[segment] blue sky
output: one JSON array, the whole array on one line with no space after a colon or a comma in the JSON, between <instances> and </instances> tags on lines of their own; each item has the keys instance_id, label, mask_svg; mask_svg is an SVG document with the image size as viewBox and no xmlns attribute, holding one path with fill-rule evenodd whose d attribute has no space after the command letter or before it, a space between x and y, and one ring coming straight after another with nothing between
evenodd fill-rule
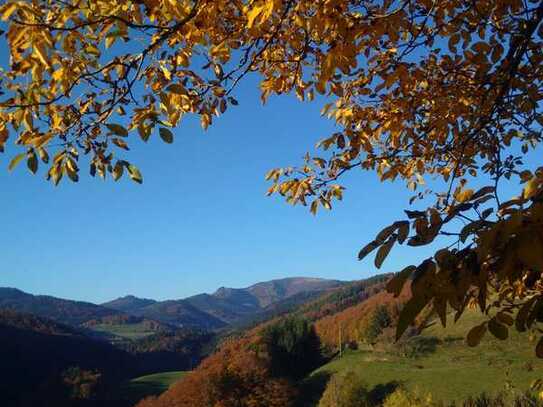
<instances>
[{"instance_id":1,"label":"blue sky","mask_svg":"<svg viewBox=\"0 0 543 407\"><path fill-rule=\"evenodd\" d=\"M23 163L12 174L7 171L9 160L19 151L11 143L0 157L0 213L2 217L0 286L11 286L33 293L97 302L128 294L158 299L180 298L202 292L212 292L221 286L242 287L264 280L296 276L308 276L348 280L361 279L377 273L371 255L361 263L356 260L357 251L384 226L403 218L411 194L401 182L381 184L373 173L354 171L345 179L345 201L335 205L333 212L320 211L316 218L305 208L289 206L280 199L264 196L269 185L263 178L270 168L299 164L307 151L312 151L316 142L334 131L334 123L320 116L321 103L301 103L292 96L272 97L266 106L261 106L257 77L248 77L235 93L241 105L231 109L204 133L195 119L186 118L176 130L174 145L165 145L155 133L147 145L133 135L129 140L132 150L125 156L143 171L143 186L124 179L117 183L82 176L78 185L63 181L58 188L45 181L43 167L37 176L31 176ZM434 247L414 249L400 246L393 249L381 272L397 271L430 255ZM6 54L0 52L0 63L5 64Z\"/></svg>"},{"instance_id":2,"label":"blue sky","mask_svg":"<svg viewBox=\"0 0 543 407\"><path fill-rule=\"evenodd\" d=\"M293 276L311 276L349 280L363 278L376 273L371 258L361 263L356 260L357 251L385 225L401 217L411 193L400 184L380 184L371 173L357 172L347 180L346 200L329 212L320 212L317 217L310 215L306 208L290 206L279 199L264 196L268 186L263 177L269 168L300 163L303 155L333 129L333 123L319 116L320 103L303 104L290 96L272 98L265 107L260 102L256 78L249 78L238 91L239 106L230 110L204 134L195 120L186 120L175 131L175 144L166 146L155 134L147 146L134 137L127 157L137 164L144 174L144 185L138 185L124 179L117 183L84 177L78 185L63 181L58 188L45 181L43 171L32 177L23 164L10 174L5 170L16 149L11 144L0 158L2 194L0 205L3 222L0 244L3 256L0 286L13 286L30 292L98 302L129 294L160 299L185 297L200 292L210 292L221 286L242 287L263 280ZM397 249L383 267L383 271L394 271L426 255L428 250L409 251Z\"/></svg>"}]
</instances>

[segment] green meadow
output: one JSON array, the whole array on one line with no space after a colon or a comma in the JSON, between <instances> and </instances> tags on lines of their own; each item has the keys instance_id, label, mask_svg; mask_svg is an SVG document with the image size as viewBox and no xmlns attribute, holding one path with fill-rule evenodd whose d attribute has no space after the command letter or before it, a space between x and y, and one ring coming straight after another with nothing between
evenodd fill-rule
<instances>
[{"instance_id":1,"label":"green meadow","mask_svg":"<svg viewBox=\"0 0 543 407\"><path fill-rule=\"evenodd\" d=\"M171 384L182 378L187 372L181 371L173 371L171 372L166 372L148 375L133 379L123 385L120 390L120 394L123 399L135 402L143 398L148 396L161 394L169 388Z\"/></svg>"},{"instance_id":2,"label":"green meadow","mask_svg":"<svg viewBox=\"0 0 543 407\"><path fill-rule=\"evenodd\" d=\"M119 337L123 339L134 340L148 336L153 334L157 332L150 329L143 323L136 323L134 324L97 324L91 328L96 331L108 333Z\"/></svg>"},{"instance_id":3,"label":"green meadow","mask_svg":"<svg viewBox=\"0 0 543 407\"><path fill-rule=\"evenodd\" d=\"M534 350L535 343L530 342L526 335L520 335L511 331L508 339L503 341L493 338L489 333L478 347L472 348L466 345L464 337L469 328L480 322L480 317L473 313L468 313L456 324L452 324L445 329L436 324L423 331L423 336L439 338L439 342L434 351L415 358L403 356L396 351L347 350L341 358L336 358L313 373L314 377L328 375L337 372L354 371L362 377L369 390L388 392L399 385L422 394L431 394L433 400L447 402L464 400L470 396L476 396L482 393L495 394L501 391L522 392L529 390L531 384L535 379L543 378L543 362L535 357Z\"/></svg>"}]
</instances>

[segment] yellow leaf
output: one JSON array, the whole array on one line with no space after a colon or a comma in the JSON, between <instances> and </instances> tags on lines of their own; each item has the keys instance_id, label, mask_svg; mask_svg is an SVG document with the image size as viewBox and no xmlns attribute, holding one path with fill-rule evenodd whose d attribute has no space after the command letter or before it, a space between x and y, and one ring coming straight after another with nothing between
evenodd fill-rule
<instances>
[{"instance_id":1,"label":"yellow leaf","mask_svg":"<svg viewBox=\"0 0 543 407\"><path fill-rule=\"evenodd\" d=\"M42 44L34 44L34 52L35 54L38 58L40 62L48 68L52 68L46 52Z\"/></svg>"},{"instance_id":2,"label":"yellow leaf","mask_svg":"<svg viewBox=\"0 0 543 407\"><path fill-rule=\"evenodd\" d=\"M139 125L138 126L138 132L140 136L141 139L145 142L146 142L149 140L151 133L151 129L149 126L145 126L145 124L141 124Z\"/></svg>"},{"instance_id":3,"label":"yellow leaf","mask_svg":"<svg viewBox=\"0 0 543 407\"><path fill-rule=\"evenodd\" d=\"M125 150L129 150L129 148L126 142L123 140L119 138L113 138L112 141L114 144L121 148Z\"/></svg>"},{"instance_id":4,"label":"yellow leaf","mask_svg":"<svg viewBox=\"0 0 543 407\"><path fill-rule=\"evenodd\" d=\"M76 163L74 159L68 156L66 160L66 167L69 173L70 172L76 173L78 172L78 168Z\"/></svg>"},{"instance_id":5,"label":"yellow leaf","mask_svg":"<svg viewBox=\"0 0 543 407\"><path fill-rule=\"evenodd\" d=\"M69 157L65 163L64 162L64 167L66 170L66 172L71 181L75 183L79 181L78 170L74 160L70 158Z\"/></svg>"},{"instance_id":6,"label":"yellow leaf","mask_svg":"<svg viewBox=\"0 0 543 407\"><path fill-rule=\"evenodd\" d=\"M4 126L5 127L0 127L0 152L4 152L4 145L6 141L7 141L9 137L9 133L6 127Z\"/></svg>"},{"instance_id":7,"label":"yellow leaf","mask_svg":"<svg viewBox=\"0 0 543 407\"><path fill-rule=\"evenodd\" d=\"M100 57L101 54L98 48L97 48L93 45L88 45L85 49L87 52L88 53L95 56L96 57Z\"/></svg>"},{"instance_id":8,"label":"yellow leaf","mask_svg":"<svg viewBox=\"0 0 543 407\"><path fill-rule=\"evenodd\" d=\"M471 189L467 189L458 193L455 198L461 203L465 202L471 199L471 198L474 194L474 191Z\"/></svg>"},{"instance_id":9,"label":"yellow leaf","mask_svg":"<svg viewBox=\"0 0 543 407\"><path fill-rule=\"evenodd\" d=\"M202 113L200 120L202 128L205 130L208 128L211 123L211 117L209 114L205 113L203 115Z\"/></svg>"},{"instance_id":10,"label":"yellow leaf","mask_svg":"<svg viewBox=\"0 0 543 407\"><path fill-rule=\"evenodd\" d=\"M0 9L1 16L0 18L3 22L4 21L8 20L11 15L16 11L18 7L16 3L10 3L5 5Z\"/></svg>"},{"instance_id":11,"label":"yellow leaf","mask_svg":"<svg viewBox=\"0 0 543 407\"><path fill-rule=\"evenodd\" d=\"M142 184L143 182L143 178L138 168L135 166L131 164L129 165L128 166L128 170L130 178L135 182Z\"/></svg>"},{"instance_id":12,"label":"yellow leaf","mask_svg":"<svg viewBox=\"0 0 543 407\"><path fill-rule=\"evenodd\" d=\"M8 166L9 171L11 171L25 158L26 154L27 153L21 153L17 155L11 160L11 161Z\"/></svg>"},{"instance_id":13,"label":"yellow leaf","mask_svg":"<svg viewBox=\"0 0 543 407\"><path fill-rule=\"evenodd\" d=\"M105 41L105 47L108 48L114 43L117 37L115 36L107 35Z\"/></svg>"},{"instance_id":14,"label":"yellow leaf","mask_svg":"<svg viewBox=\"0 0 543 407\"><path fill-rule=\"evenodd\" d=\"M122 176L124 171L123 169L123 165L119 162L117 162L112 171L112 175L114 180L116 181L120 179Z\"/></svg>"},{"instance_id":15,"label":"yellow leaf","mask_svg":"<svg viewBox=\"0 0 543 407\"><path fill-rule=\"evenodd\" d=\"M538 191L540 183L540 180L536 177L532 177L526 184L523 194L525 199L529 199L536 195Z\"/></svg>"},{"instance_id":16,"label":"yellow leaf","mask_svg":"<svg viewBox=\"0 0 543 407\"><path fill-rule=\"evenodd\" d=\"M264 10L264 6L260 5L262 6L253 7L247 14L247 28L252 28L254 24L255 20L263 11Z\"/></svg>"},{"instance_id":17,"label":"yellow leaf","mask_svg":"<svg viewBox=\"0 0 543 407\"><path fill-rule=\"evenodd\" d=\"M311 204L310 212L314 215L318 214L317 213L318 205L319 201L318 200L314 200Z\"/></svg>"},{"instance_id":18,"label":"yellow leaf","mask_svg":"<svg viewBox=\"0 0 543 407\"><path fill-rule=\"evenodd\" d=\"M43 163L47 164L49 161L49 156L47 152L44 148L40 147L37 149L40 159L41 159Z\"/></svg>"}]
</instances>

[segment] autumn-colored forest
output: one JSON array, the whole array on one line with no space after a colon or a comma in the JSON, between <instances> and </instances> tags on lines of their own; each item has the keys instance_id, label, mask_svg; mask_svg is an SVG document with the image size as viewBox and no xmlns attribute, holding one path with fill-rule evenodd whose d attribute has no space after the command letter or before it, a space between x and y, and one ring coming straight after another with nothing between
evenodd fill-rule
<instances>
[{"instance_id":1,"label":"autumn-colored forest","mask_svg":"<svg viewBox=\"0 0 543 407\"><path fill-rule=\"evenodd\" d=\"M154 154L150 140L173 145L188 116L204 131L238 109L243 84L255 85L263 105L275 97L289 97L316 107L331 124L312 146L299 147L290 140L308 140L295 130L288 143L269 133L266 146L253 134L243 133L246 117L237 117L235 129L253 149L239 156L246 169L225 180L222 195L245 201L247 197L237 189L266 149L300 160L291 165L278 158L261 177L263 194L306 208L308 217L334 209L351 196L363 197L363 205L348 215L385 223L349 236L365 269L394 271L362 282L338 282L273 302L286 287L276 282L265 286L273 295L259 297L246 290L225 290L188 301L154 301L129 315L93 304L66 301L4 289L6 312L0 313L0 393L13 406L131 404L114 391L141 374L183 370L184 377L164 392L139 401L139 407L193 407L536 406L543 403L543 184L541 149L543 134L543 0L3 0L0 5L0 34L3 63L0 69L0 153L5 154L7 170L42 176L53 188L88 186L81 178L109 180L125 194L124 179L139 188L147 179L137 160ZM368 193L360 173L395 192L399 187L409 195L397 213L373 215L395 196ZM187 152L180 149L164 160L171 172L160 170L154 180L198 178L198 170L177 170ZM32 219L35 229L45 215L38 200L18 216ZM180 198L218 199L206 184L205 194L182 186ZM345 235L338 231L319 235L324 253ZM207 156L204 169L212 180L223 169ZM154 224L165 203L158 210L134 211ZM211 233L200 236L208 257L213 255ZM126 232L122 226L111 232L101 231L96 240ZM236 293L245 300L237 303L225 301L226 293ZM32 240L21 257L41 251ZM413 264L403 264L401 250L412 252ZM239 222L227 231L229 241L240 231ZM288 222L276 235L294 234ZM275 256L292 256L294 244ZM111 258L118 248L116 240L109 240ZM108 208L115 195L95 206ZM14 213L23 202L10 198ZM22 177L9 183L17 192ZM240 220L250 215L235 207ZM58 223L74 215L58 214ZM133 233L146 237L147 228ZM155 223L168 226L170 218ZM11 234L2 248L13 243ZM159 189L170 191L166 182Z\"/></svg>"}]
</instances>

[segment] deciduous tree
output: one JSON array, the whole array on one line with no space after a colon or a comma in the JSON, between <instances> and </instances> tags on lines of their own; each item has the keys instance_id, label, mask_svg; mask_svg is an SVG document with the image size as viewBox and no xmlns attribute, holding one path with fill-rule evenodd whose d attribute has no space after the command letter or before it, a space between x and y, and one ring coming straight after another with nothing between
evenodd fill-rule
<instances>
[{"instance_id":1,"label":"deciduous tree","mask_svg":"<svg viewBox=\"0 0 543 407\"><path fill-rule=\"evenodd\" d=\"M395 244L422 246L444 236L455 241L419 265L406 268L388 287L397 294L404 282L411 278L413 297L403 310L398 329L399 336L424 308L433 307L444 325L451 308L459 319L467 305L474 304L489 318L469 333L468 342L475 345L487 330L499 338L506 338L510 325L523 332L543 321L543 168L529 168L522 158L541 143L543 56L543 2L539 0L364 0L98 0L94 1L8 0L0 8L9 46L10 64L1 72L3 95L0 101L0 149L14 143L20 146L9 167L24 161L33 174L41 162L47 166L47 177L56 184L65 176L77 182L83 154L89 156L90 174L118 179L127 173L136 183L144 180L139 170L124 157L135 133L146 142L155 133L169 144L174 139L171 129L187 114L197 114L206 129L214 119L238 103L234 96L237 84L250 72L259 72L262 101L274 94L294 93L300 100L312 100L317 93L327 97L322 113L336 122L338 130L317 144L321 152L309 156L297 167L270 170L267 177L272 183L269 193L281 193L290 203L307 205L314 214L344 196L340 178L349 171L372 170L382 181L403 180L421 200L422 210L406 211L408 219L396 221L359 252L361 259L376 249L375 265L379 268ZM522 182L518 197L505 197L499 191L505 180ZM443 186L433 190L423 188L427 180L440 180ZM489 181L487 186L477 189L472 186L473 179ZM543 339L536 347L537 356L543 356Z\"/></svg>"}]
</instances>

